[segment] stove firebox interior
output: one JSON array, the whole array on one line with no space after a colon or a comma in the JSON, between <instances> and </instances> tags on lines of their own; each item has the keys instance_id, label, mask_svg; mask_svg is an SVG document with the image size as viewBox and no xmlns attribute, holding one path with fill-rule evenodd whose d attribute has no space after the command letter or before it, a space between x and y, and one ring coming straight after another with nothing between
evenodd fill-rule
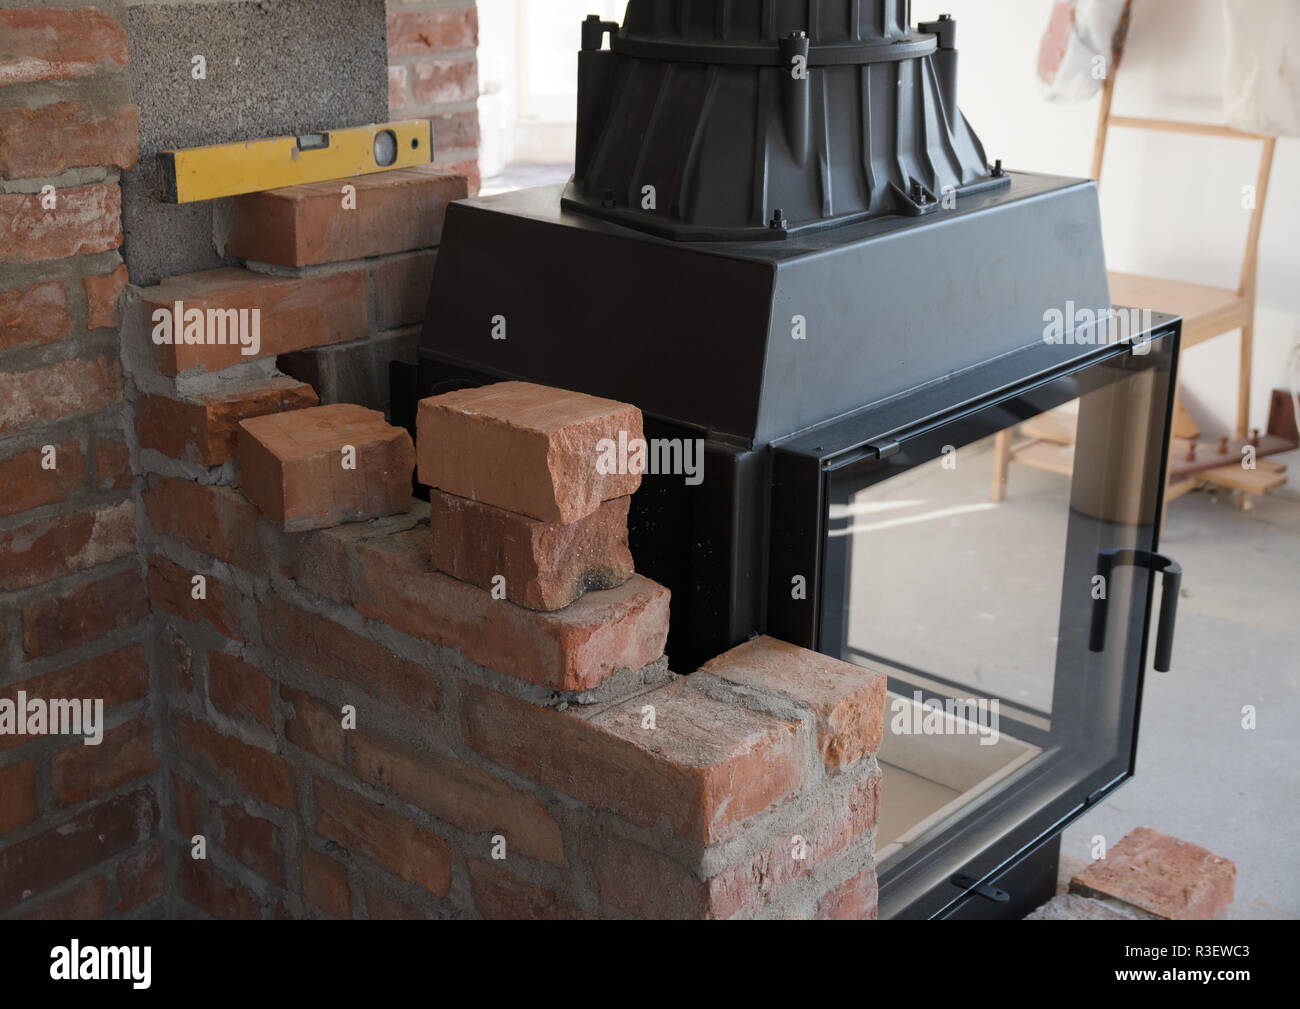
<instances>
[{"instance_id":1,"label":"stove firebox interior","mask_svg":"<svg viewBox=\"0 0 1300 1009\"><path fill-rule=\"evenodd\" d=\"M631 0L622 26L590 18L581 26L576 173L569 184L464 201L448 208L418 368L394 365L394 419L413 428L417 399L463 385L514 378L570 388L639 405L649 440L703 445L703 481L668 472L645 476L629 523L637 569L673 590L669 658L680 673L761 632L889 673L878 850L882 917L1019 917L1052 894L1060 830L1131 775L1156 573L1174 590L1178 567L1156 552L1180 320L1150 313L1114 340L1095 184L992 167L956 104L956 24L948 17L912 28L907 0L733 0L725 4ZM1168 668L1177 590L1166 593L1155 650L1157 668Z\"/></svg>"}]
</instances>

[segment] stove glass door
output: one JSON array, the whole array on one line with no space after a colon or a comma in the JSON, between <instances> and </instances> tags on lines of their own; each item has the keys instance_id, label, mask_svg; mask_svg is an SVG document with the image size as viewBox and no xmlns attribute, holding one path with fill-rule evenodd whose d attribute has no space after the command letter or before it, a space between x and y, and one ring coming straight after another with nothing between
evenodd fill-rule
<instances>
[{"instance_id":1,"label":"stove glass door","mask_svg":"<svg viewBox=\"0 0 1300 1009\"><path fill-rule=\"evenodd\" d=\"M830 470L820 649L889 674L882 762L882 804L876 841L883 916L958 874L977 878L1010 854L1007 838L1030 839L1130 772L1152 576L1144 567L1104 562L1112 550L1154 551L1172 356L1166 339L1145 355L1126 352L953 421L905 432L894 455ZM1094 607L1107 607L1104 648L1089 649Z\"/></svg>"}]
</instances>

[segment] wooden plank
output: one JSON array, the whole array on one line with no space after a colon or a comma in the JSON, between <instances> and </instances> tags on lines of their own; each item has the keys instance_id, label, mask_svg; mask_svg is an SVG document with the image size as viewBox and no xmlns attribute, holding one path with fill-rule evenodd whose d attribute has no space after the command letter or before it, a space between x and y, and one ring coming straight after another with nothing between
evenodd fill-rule
<instances>
[{"instance_id":1,"label":"wooden plank","mask_svg":"<svg viewBox=\"0 0 1300 1009\"><path fill-rule=\"evenodd\" d=\"M1111 71L1108 75L1102 90L1097 132L1095 138L1091 172L1091 178L1098 183L1103 165L1116 80L1117 67L1112 64Z\"/></svg>"},{"instance_id":2,"label":"wooden plank","mask_svg":"<svg viewBox=\"0 0 1300 1009\"><path fill-rule=\"evenodd\" d=\"M1250 320L1250 304L1234 290L1142 275L1112 272L1109 276L1112 303L1117 306L1152 309L1182 316L1184 320L1182 347L1187 348L1248 324Z\"/></svg>"},{"instance_id":3,"label":"wooden plank","mask_svg":"<svg viewBox=\"0 0 1300 1009\"><path fill-rule=\"evenodd\" d=\"M1035 439L1013 447L1011 457L1014 461L1069 477L1074 474L1074 445L1062 445L1043 440Z\"/></svg>"},{"instance_id":4,"label":"wooden plank","mask_svg":"<svg viewBox=\"0 0 1300 1009\"><path fill-rule=\"evenodd\" d=\"M1261 469L1249 470L1242 469L1239 465L1232 465L1206 471L1198 475L1206 482L1231 489L1239 490L1252 494L1261 495L1277 489L1287 483L1287 476L1283 473L1269 472Z\"/></svg>"},{"instance_id":5,"label":"wooden plank","mask_svg":"<svg viewBox=\"0 0 1300 1009\"><path fill-rule=\"evenodd\" d=\"M1116 127L1138 129L1156 132L1162 132L1259 141L1273 139L1262 135L1239 130L1228 126L1186 121L1124 116L1109 116L1109 125Z\"/></svg>"},{"instance_id":6,"label":"wooden plank","mask_svg":"<svg viewBox=\"0 0 1300 1009\"><path fill-rule=\"evenodd\" d=\"M1180 399L1176 398L1172 429L1172 433L1175 438L1192 441L1200 437L1200 431L1193 418L1183 405Z\"/></svg>"},{"instance_id":7,"label":"wooden plank","mask_svg":"<svg viewBox=\"0 0 1300 1009\"><path fill-rule=\"evenodd\" d=\"M1078 401L1076 400L1031 418L1020 425L1017 431L1026 437L1048 441L1061 445L1072 445L1076 437L1078 418Z\"/></svg>"},{"instance_id":8,"label":"wooden plank","mask_svg":"<svg viewBox=\"0 0 1300 1009\"><path fill-rule=\"evenodd\" d=\"M1220 443L1198 442L1194 443L1179 439L1172 439L1169 467L1169 479L1177 479L1223 467L1240 466L1243 446L1248 442L1239 439L1227 441L1226 451L1220 452ZM1268 456L1292 450L1293 444L1276 436L1260 435L1256 450L1256 461ZM1190 461L1186 458L1189 447L1193 444L1196 448L1196 458Z\"/></svg>"}]
</instances>

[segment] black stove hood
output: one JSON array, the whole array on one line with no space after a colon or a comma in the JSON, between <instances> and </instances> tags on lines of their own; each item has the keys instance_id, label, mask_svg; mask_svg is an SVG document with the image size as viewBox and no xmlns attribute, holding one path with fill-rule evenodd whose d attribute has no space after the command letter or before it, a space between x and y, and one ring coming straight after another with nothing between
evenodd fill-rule
<instances>
[{"instance_id":1,"label":"black stove hood","mask_svg":"<svg viewBox=\"0 0 1300 1009\"><path fill-rule=\"evenodd\" d=\"M558 185L457 202L449 207L421 346L428 356L501 378L520 378L632 402L646 414L746 448L762 445L1043 339L1046 312L1075 306L1104 311L1110 303L1095 185L1091 182L1008 172L1006 187L957 198L952 209L921 217L889 216L764 242L677 242L562 208Z\"/></svg>"}]
</instances>

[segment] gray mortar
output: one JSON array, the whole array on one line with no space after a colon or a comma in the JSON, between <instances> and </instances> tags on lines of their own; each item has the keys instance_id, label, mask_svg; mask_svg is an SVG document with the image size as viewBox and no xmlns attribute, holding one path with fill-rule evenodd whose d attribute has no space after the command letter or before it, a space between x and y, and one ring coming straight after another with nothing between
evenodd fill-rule
<instances>
[{"instance_id":1,"label":"gray mortar","mask_svg":"<svg viewBox=\"0 0 1300 1009\"><path fill-rule=\"evenodd\" d=\"M123 177L124 252L133 283L151 285L164 277L228 265L215 251L212 216L219 201L177 206L156 202L156 155L160 150L314 132L388 120L386 13L384 0L234 0L218 4L151 4L129 8L131 90L141 116L139 165ZM200 54L206 57L207 80L191 79L191 57Z\"/></svg>"}]
</instances>

